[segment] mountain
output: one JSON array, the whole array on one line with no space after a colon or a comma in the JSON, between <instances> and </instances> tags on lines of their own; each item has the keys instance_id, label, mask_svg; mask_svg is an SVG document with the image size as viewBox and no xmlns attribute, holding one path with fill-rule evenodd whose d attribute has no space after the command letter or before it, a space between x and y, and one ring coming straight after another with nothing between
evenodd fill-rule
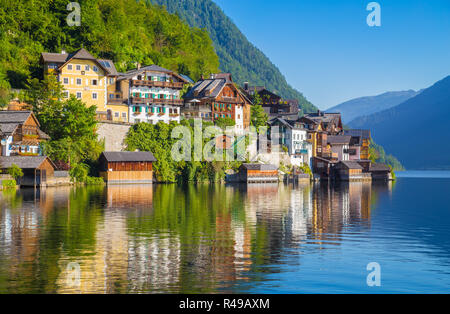
<instances>
[{"instance_id":1,"label":"mountain","mask_svg":"<svg viewBox=\"0 0 450 314\"><path fill-rule=\"evenodd\" d=\"M260 50L250 43L228 16L226 16L219 6L210 0L147 0L153 3L165 6L169 12L178 14L183 19L191 26L202 28L206 28L209 33L212 40L220 61L220 69L224 72L229 72L233 74L233 80L241 85L246 81L253 85L262 85L286 99L298 99L300 107L306 112L312 112L318 109L306 99L301 93L290 86L280 71Z\"/></svg>"},{"instance_id":2,"label":"mountain","mask_svg":"<svg viewBox=\"0 0 450 314\"><path fill-rule=\"evenodd\" d=\"M188 74L196 80L202 75L218 71L219 60L208 33L204 30L191 27L174 14L169 14L164 8L141 1L131 0L80 0L81 12L81 26L69 26L66 20L70 12L65 9L70 0L18 0L14 1L0 0L0 87L10 85L14 88L24 88L28 78L42 76L42 70L39 63L40 52L59 52L63 49L70 52L83 47L97 57L114 60L117 70L122 71L135 67L137 62L147 65L156 64L166 68Z\"/></svg>"},{"instance_id":3,"label":"mountain","mask_svg":"<svg viewBox=\"0 0 450 314\"><path fill-rule=\"evenodd\" d=\"M411 98L419 94L422 91L407 90L409 91L399 91L387 92L379 95L362 97L353 99L342 103L326 110L326 112L340 112L342 115L342 119L345 124L361 116L369 115L377 112L385 110L398 105Z\"/></svg>"},{"instance_id":4,"label":"mountain","mask_svg":"<svg viewBox=\"0 0 450 314\"><path fill-rule=\"evenodd\" d=\"M374 140L399 159L407 169L450 169L450 133L448 129L448 120L450 116L450 75L414 97L409 99L401 104L392 108L370 115L357 118L348 124L353 128L370 128Z\"/></svg>"}]
</instances>

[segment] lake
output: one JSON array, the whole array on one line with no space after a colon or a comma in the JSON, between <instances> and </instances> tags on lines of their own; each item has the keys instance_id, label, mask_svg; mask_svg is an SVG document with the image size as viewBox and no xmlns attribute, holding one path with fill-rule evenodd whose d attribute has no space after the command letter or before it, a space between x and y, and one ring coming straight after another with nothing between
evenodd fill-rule
<instances>
[{"instance_id":1,"label":"lake","mask_svg":"<svg viewBox=\"0 0 450 314\"><path fill-rule=\"evenodd\" d=\"M395 183L357 183L297 185L272 184L232 185L155 185L92 187L62 187L39 190L27 189L0 192L0 293L285 293L444 293L450 290L450 177L446 171L436 175L402 172ZM374 270L366 268L372 262L379 266L380 286L369 286L367 277Z\"/></svg>"}]
</instances>

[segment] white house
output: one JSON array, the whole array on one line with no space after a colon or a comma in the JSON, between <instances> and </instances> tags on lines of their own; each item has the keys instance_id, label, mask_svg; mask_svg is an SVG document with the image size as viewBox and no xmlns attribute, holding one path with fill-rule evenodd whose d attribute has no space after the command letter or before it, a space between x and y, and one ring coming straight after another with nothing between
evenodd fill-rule
<instances>
[{"instance_id":1,"label":"white house","mask_svg":"<svg viewBox=\"0 0 450 314\"><path fill-rule=\"evenodd\" d=\"M188 81L186 78L174 72L155 65L151 65L133 70L127 72L119 76L118 81L127 80L129 89L128 94L128 106L129 122L133 123L144 122L155 124L161 121L167 123L171 121L180 122L181 110L183 102L180 96L180 91Z\"/></svg>"},{"instance_id":2,"label":"white house","mask_svg":"<svg viewBox=\"0 0 450 314\"><path fill-rule=\"evenodd\" d=\"M297 166L304 164L311 166L312 152L312 144L307 141L307 131L305 127L299 122L295 121L291 121L285 120L281 118L275 118L270 124L272 128L277 126L279 129L279 136L280 144L286 147L291 160L291 164Z\"/></svg>"}]
</instances>

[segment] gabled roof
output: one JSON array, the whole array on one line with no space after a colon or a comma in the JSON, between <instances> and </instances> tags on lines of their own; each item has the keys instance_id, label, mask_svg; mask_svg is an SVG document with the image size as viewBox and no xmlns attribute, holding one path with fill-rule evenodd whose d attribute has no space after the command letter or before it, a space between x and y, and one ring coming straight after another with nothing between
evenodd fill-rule
<instances>
[{"instance_id":1,"label":"gabled roof","mask_svg":"<svg viewBox=\"0 0 450 314\"><path fill-rule=\"evenodd\" d=\"M115 76L119 75L119 74L115 66L113 61L108 59L98 59L97 61L104 66L104 67L107 71L109 75L111 75Z\"/></svg>"},{"instance_id":2,"label":"gabled roof","mask_svg":"<svg viewBox=\"0 0 450 314\"><path fill-rule=\"evenodd\" d=\"M55 164L46 156L1 156L0 159L0 168L5 169L10 167L14 164L16 164L19 168L24 169L35 169L39 167L47 158L54 168L56 168Z\"/></svg>"},{"instance_id":3,"label":"gabled roof","mask_svg":"<svg viewBox=\"0 0 450 314\"><path fill-rule=\"evenodd\" d=\"M362 171L363 167L362 166L357 163L359 162L353 161L341 161L337 164L341 164L345 166L346 168L351 169L361 169Z\"/></svg>"},{"instance_id":4,"label":"gabled roof","mask_svg":"<svg viewBox=\"0 0 450 314\"><path fill-rule=\"evenodd\" d=\"M387 165L379 163L371 163L369 169L370 172L375 172L379 171L386 172L390 171L390 169Z\"/></svg>"},{"instance_id":5,"label":"gabled roof","mask_svg":"<svg viewBox=\"0 0 450 314\"><path fill-rule=\"evenodd\" d=\"M119 73L119 80L128 79L147 71L165 73L176 77L182 81L188 83L189 83L189 81L186 77L168 69L166 69L157 65L151 65L147 66L141 67L138 69L133 69L128 71L124 73Z\"/></svg>"},{"instance_id":6,"label":"gabled roof","mask_svg":"<svg viewBox=\"0 0 450 314\"><path fill-rule=\"evenodd\" d=\"M306 129L300 125L301 123L297 120L289 120L279 117L277 117L270 121L270 125L273 125L277 123L278 122L282 124L288 128L293 129L301 129L306 131Z\"/></svg>"},{"instance_id":7,"label":"gabled roof","mask_svg":"<svg viewBox=\"0 0 450 314\"><path fill-rule=\"evenodd\" d=\"M349 144L351 139L351 136L338 135L334 136L332 135L328 135L327 138L327 143L332 144L330 145L337 144Z\"/></svg>"},{"instance_id":8,"label":"gabled roof","mask_svg":"<svg viewBox=\"0 0 450 314\"><path fill-rule=\"evenodd\" d=\"M344 130L344 135L357 136L361 137L363 139L370 139L371 137L370 130L360 129L353 129L349 130Z\"/></svg>"},{"instance_id":9,"label":"gabled roof","mask_svg":"<svg viewBox=\"0 0 450 314\"><path fill-rule=\"evenodd\" d=\"M15 132L19 125L23 124L31 115L39 127L39 122L31 111L12 111L6 110L4 111L0 111L0 130L2 134L2 137L8 136ZM48 137L45 133L41 131L41 133Z\"/></svg>"},{"instance_id":10,"label":"gabled roof","mask_svg":"<svg viewBox=\"0 0 450 314\"><path fill-rule=\"evenodd\" d=\"M277 167L275 165L269 164L253 164L246 163L242 164L242 167L248 170L252 170L267 171L272 171L277 170Z\"/></svg>"},{"instance_id":11,"label":"gabled roof","mask_svg":"<svg viewBox=\"0 0 450 314\"><path fill-rule=\"evenodd\" d=\"M59 64L59 68L64 66L73 59L91 60L96 62L108 75L116 75L118 74L113 62L111 60L101 59L97 59L84 48L81 48L76 51L70 54L66 53L49 53L45 52L41 53L41 59L45 62L51 63L55 63ZM104 62L106 61L110 63L111 67L107 67Z\"/></svg>"},{"instance_id":12,"label":"gabled roof","mask_svg":"<svg viewBox=\"0 0 450 314\"><path fill-rule=\"evenodd\" d=\"M108 162L144 162L146 161L149 162L154 162L157 160L156 159L151 152L142 152L140 151L136 152L131 152L125 151L123 152L103 152L102 154Z\"/></svg>"}]
</instances>

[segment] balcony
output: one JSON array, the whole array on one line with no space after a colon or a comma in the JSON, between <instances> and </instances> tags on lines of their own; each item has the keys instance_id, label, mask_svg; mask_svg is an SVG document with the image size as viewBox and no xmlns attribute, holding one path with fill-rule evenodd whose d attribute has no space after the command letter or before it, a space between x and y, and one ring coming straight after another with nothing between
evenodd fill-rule
<instances>
[{"instance_id":1,"label":"balcony","mask_svg":"<svg viewBox=\"0 0 450 314\"><path fill-rule=\"evenodd\" d=\"M151 103L155 104L159 104L178 105L183 105L183 100L181 99L172 99L152 98L146 98L136 97L132 97L132 103L135 104Z\"/></svg>"},{"instance_id":2,"label":"balcony","mask_svg":"<svg viewBox=\"0 0 450 314\"><path fill-rule=\"evenodd\" d=\"M107 103L110 104L121 104L125 101L124 100L123 98L108 98L108 99Z\"/></svg>"},{"instance_id":3,"label":"balcony","mask_svg":"<svg viewBox=\"0 0 450 314\"><path fill-rule=\"evenodd\" d=\"M165 88L182 89L184 85L184 83L182 82L165 82L146 80L132 80L132 86L140 86L159 87Z\"/></svg>"}]
</instances>

